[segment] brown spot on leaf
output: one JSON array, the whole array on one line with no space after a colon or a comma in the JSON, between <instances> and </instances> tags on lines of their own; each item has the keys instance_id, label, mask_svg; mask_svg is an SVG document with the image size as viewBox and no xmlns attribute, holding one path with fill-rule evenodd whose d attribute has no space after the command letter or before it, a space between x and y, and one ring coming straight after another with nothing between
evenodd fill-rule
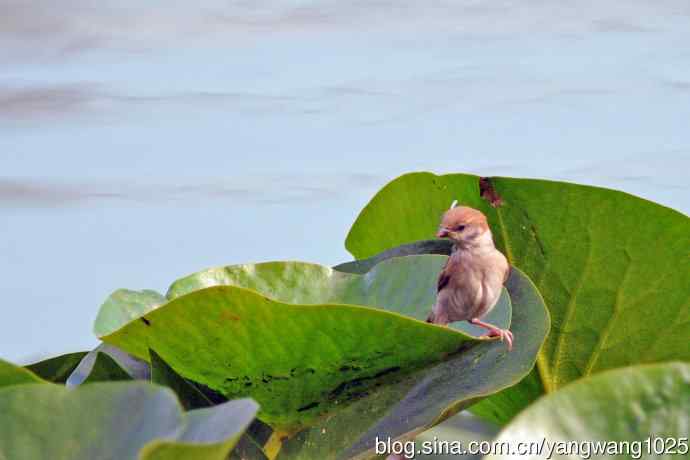
<instances>
[{"instance_id":1,"label":"brown spot on leaf","mask_svg":"<svg viewBox=\"0 0 690 460\"><path fill-rule=\"evenodd\" d=\"M479 179L480 197L487 201L491 206L495 208L501 206L503 203L503 201L499 194L496 191L489 177L483 177Z\"/></svg>"},{"instance_id":2,"label":"brown spot on leaf","mask_svg":"<svg viewBox=\"0 0 690 460\"><path fill-rule=\"evenodd\" d=\"M145 318L146 317L142 317L140 318L143 323L147 326L150 326L151 325L150 321Z\"/></svg>"},{"instance_id":3,"label":"brown spot on leaf","mask_svg":"<svg viewBox=\"0 0 690 460\"><path fill-rule=\"evenodd\" d=\"M231 312L227 311L223 311L220 316L222 320L233 321L239 321L241 318Z\"/></svg>"}]
</instances>

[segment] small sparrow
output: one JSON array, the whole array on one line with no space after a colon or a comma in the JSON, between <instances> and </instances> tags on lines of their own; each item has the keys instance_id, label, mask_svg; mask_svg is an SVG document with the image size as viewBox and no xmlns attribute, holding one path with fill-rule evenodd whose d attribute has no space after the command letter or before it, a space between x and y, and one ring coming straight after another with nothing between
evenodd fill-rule
<instances>
[{"instance_id":1,"label":"small sparrow","mask_svg":"<svg viewBox=\"0 0 690 460\"><path fill-rule=\"evenodd\" d=\"M438 238L449 238L454 244L452 253L438 278L436 302L426 322L444 325L452 322L465 320L472 324L487 329L489 337L497 337L506 342L508 350L512 350L513 336L511 332L479 320L493 309L501 294L503 285L509 274L509 265L505 256L495 248L491 232L485 214L475 209L463 206L455 207L455 202L443 216L440 228L437 234Z\"/></svg>"}]
</instances>

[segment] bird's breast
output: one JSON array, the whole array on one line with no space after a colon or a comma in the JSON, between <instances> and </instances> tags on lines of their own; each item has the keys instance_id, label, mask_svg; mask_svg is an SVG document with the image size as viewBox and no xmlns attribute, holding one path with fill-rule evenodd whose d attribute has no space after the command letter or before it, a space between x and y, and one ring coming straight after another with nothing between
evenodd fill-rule
<instances>
[{"instance_id":1,"label":"bird's breast","mask_svg":"<svg viewBox=\"0 0 690 460\"><path fill-rule=\"evenodd\" d=\"M460 262L462 269L457 272L452 283L452 302L454 309L462 319L480 318L489 312L497 302L502 290L504 272L503 268L496 265L492 257L466 256L461 258Z\"/></svg>"}]
</instances>

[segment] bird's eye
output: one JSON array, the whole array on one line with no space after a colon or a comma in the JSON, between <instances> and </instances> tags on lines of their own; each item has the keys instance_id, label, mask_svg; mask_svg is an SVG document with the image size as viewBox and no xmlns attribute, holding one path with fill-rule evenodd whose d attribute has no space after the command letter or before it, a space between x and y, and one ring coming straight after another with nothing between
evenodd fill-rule
<instances>
[{"instance_id":1,"label":"bird's eye","mask_svg":"<svg viewBox=\"0 0 690 460\"><path fill-rule=\"evenodd\" d=\"M465 229L465 225L460 225L456 227L456 230L460 232L461 232Z\"/></svg>"}]
</instances>

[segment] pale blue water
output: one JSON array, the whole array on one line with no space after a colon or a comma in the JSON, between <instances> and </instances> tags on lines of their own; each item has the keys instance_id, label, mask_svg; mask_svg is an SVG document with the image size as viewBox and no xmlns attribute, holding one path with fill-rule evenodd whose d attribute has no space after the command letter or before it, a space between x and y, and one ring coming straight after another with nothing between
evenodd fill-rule
<instances>
[{"instance_id":1,"label":"pale blue water","mask_svg":"<svg viewBox=\"0 0 690 460\"><path fill-rule=\"evenodd\" d=\"M269 1L131 2L69 0L64 2L0 0L0 357L17 361L95 346L90 328L101 301L117 287L165 289L177 277L213 265L292 258L330 264L350 259L343 246L344 237L360 209L383 183L406 171L423 170L562 179L622 189L689 213L690 128L690 4L686 1L586 2L376 1Z\"/></svg>"}]
</instances>

